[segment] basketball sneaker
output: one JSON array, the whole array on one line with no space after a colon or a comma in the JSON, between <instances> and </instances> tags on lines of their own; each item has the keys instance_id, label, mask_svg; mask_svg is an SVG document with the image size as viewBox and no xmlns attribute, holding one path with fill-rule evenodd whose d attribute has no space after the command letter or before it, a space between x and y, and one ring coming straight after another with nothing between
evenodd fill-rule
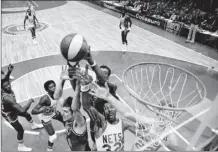
<instances>
[{"instance_id":1,"label":"basketball sneaker","mask_svg":"<svg viewBox=\"0 0 218 152\"><path fill-rule=\"evenodd\" d=\"M18 147L18 151L32 151L32 148L27 147L23 144L19 144Z\"/></svg>"},{"instance_id":2,"label":"basketball sneaker","mask_svg":"<svg viewBox=\"0 0 218 152\"><path fill-rule=\"evenodd\" d=\"M49 148L47 148L47 151L53 151L53 149Z\"/></svg>"},{"instance_id":3,"label":"basketball sneaker","mask_svg":"<svg viewBox=\"0 0 218 152\"><path fill-rule=\"evenodd\" d=\"M37 44L39 43L35 40L33 40L33 44Z\"/></svg>"},{"instance_id":4,"label":"basketball sneaker","mask_svg":"<svg viewBox=\"0 0 218 152\"><path fill-rule=\"evenodd\" d=\"M188 43L191 41L187 39L185 42Z\"/></svg>"},{"instance_id":5,"label":"basketball sneaker","mask_svg":"<svg viewBox=\"0 0 218 152\"><path fill-rule=\"evenodd\" d=\"M43 128L43 125L42 124L38 124L34 122L32 124L31 122L31 126L32 130L39 129Z\"/></svg>"},{"instance_id":6,"label":"basketball sneaker","mask_svg":"<svg viewBox=\"0 0 218 152\"><path fill-rule=\"evenodd\" d=\"M122 52L126 52L127 50L127 45L125 44L123 44Z\"/></svg>"},{"instance_id":7,"label":"basketball sneaker","mask_svg":"<svg viewBox=\"0 0 218 152\"><path fill-rule=\"evenodd\" d=\"M14 77L10 75L9 79L12 80L14 80Z\"/></svg>"}]
</instances>

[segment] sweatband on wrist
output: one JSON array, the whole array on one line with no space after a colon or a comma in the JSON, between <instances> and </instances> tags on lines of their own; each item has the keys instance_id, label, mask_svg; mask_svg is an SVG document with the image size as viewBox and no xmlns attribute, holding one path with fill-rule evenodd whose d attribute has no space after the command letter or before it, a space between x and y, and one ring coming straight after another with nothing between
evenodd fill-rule
<instances>
[{"instance_id":1,"label":"sweatband on wrist","mask_svg":"<svg viewBox=\"0 0 218 152\"><path fill-rule=\"evenodd\" d=\"M91 65L89 66L93 67L96 66L96 62L94 61L95 62Z\"/></svg>"},{"instance_id":2,"label":"sweatband on wrist","mask_svg":"<svg viewBox=\"0 0 218 152\"><path fill-rule=\"evenodd\" d=\"M89 91L90 87L89 89L89 84L85 85L81 85L81 89L80 87L81 92L85 92Z\"/></svg>"}]
</instances>

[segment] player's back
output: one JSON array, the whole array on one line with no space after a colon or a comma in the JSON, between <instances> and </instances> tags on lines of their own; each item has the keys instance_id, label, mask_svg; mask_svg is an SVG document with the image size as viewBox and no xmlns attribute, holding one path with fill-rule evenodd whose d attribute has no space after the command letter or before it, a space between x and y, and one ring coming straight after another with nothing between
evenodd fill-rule
<instances>
[{"instance_id":1,"label":"player's back","mask_svg":"<svg viewBox=\"0 0 218 152\"><path fill-rule=\"evenodd\" d=\"M72 152L73 151L91 151L88 144L88 137L87 130L86 130L81 134L76 133L76 132L73 127L73 122L66 122L65 125L67 131L66 132L66 138L69 146Z\"/></svg>"},{"instance_id":2,"label":"player's back","mask_svg":"<svg viewBox=\"0 0 218 152\"><path fill-rule=\"evenodd\" d=\"M116 124L111 124L108 122L107 121L107 126L103 133L97 138L95 138L97 149L97 151L123 151L124 149L124 137L123 128L122 119L119 119L119 122Z\"/></svg>"}]
</instances>

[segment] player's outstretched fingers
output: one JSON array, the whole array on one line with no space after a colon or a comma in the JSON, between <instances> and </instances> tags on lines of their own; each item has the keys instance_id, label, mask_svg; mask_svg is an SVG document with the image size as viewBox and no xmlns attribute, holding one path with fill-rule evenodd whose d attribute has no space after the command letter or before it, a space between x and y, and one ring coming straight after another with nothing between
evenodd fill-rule
<instances>
[{"instance_id":1,"label":"player's outstretched fingers","mask_svg":"<svg viewBox=\"0 0 218 152\"><path fill-rule=\"evenodd\" d=\"M92 91L96 91L98 87L98 86L95 82L91 82L90 84L90 88Z\"/></svg>"}]
</instances>

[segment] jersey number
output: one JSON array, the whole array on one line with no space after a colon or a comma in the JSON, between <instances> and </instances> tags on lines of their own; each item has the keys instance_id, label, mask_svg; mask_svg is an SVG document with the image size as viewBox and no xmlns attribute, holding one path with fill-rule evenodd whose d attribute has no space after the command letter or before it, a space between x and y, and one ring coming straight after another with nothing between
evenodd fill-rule
<instances>
[{"instance_id":1,"label":"jersey number","mask_svg":"<svg viewBox=\"0 0 218 152\"><path fill-rule=\"evenodd\" d=\"M116 142L118 143L115 143L113 147L117 148L113 151L117 151L121 149L120 148L122 147L122 144L120 142ZM103 148L107 148L106 151L111 151L111 146L109 144L105 144L101 147Z\"/></svg>"},{"instance_id":2,"label":"jersey number","mask_svg":"<svg viewBox=\"0 0 218 152\"><path fill-rule=\"evenodd\" d=\"M161 147L161 146L157 144L153 144L152 146L148 146L145 150L150 151L157 151L155 150ZM145 146L144 142L147 142L142 140L141 140L137 140L139 141L135 144L136 148L140 149L141 147Z\"/></svg>"}]
</instances>

